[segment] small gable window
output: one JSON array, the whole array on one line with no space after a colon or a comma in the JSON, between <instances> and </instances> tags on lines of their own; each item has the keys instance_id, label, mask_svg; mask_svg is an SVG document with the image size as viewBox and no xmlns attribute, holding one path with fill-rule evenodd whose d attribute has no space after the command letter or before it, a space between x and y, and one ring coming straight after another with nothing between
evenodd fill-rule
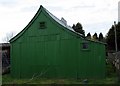
<instances>
[{"instance_id":1,"label":"small gable window","mask_svg":"<svg viewBox=\"0 0 120 86\"><path fill-rule=\"evenodd\" d=\"M89 43L85 41L86 42L82 42L82 47L81 45L82 50L89 50Z\"/></svg>"},{"instance_id":2,"label":"small gable window","mask_svg":"<svg viewBox=\"0 0 120 86\"><path fill-rule=\"evenodd\" d=\"M40 22L40 29L45 29L46 27L46 22Z\"/></svg>"},{"instance_id":3,"label":"small gable window","mask_svg":"<svg viewBox=\"0 0 120 86\"><path fill-rule=\"evenodd\" d=\"M82 49L88 49L88 43L82 43Z\"/></svg>"}]
</instances>

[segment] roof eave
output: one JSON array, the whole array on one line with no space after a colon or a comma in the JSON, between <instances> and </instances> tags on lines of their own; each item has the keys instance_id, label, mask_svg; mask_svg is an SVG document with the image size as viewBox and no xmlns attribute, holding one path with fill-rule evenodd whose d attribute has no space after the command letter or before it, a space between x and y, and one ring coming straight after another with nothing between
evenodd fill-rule
<instances>
[{"instance_id":1,"label":"roof eave","mask_svg":"<svg viewBox=\"0 0 120 86\"><path fill-rule=\"evenodd\" d=\"M9 41L10 43L13 42L19 38L30 26L38 16L41 11L43 7L41 4L40 6L34 17L33 17L26 27L15 36L11 39Z\"/></svg>"}]
</instances>

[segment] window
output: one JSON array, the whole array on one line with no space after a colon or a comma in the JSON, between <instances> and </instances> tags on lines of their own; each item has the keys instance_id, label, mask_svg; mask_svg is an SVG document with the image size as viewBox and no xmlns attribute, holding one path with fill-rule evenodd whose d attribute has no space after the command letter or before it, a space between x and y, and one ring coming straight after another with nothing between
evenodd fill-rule
<instances>
[{"instance_id":1,"label":"window","mask_svg":"<svg viewBox=\"0 0 120 86\"><path fill-rule=\"evenodd\" d=\"M46 28L46 23L44 22L40 22L40 29L42 29Z\"/></svg>"},{"instance_id":2,"label":"window","mask_svg":"<svg viewBox=\"0 0 120 86\"><path fill-rule=\"evenodd\" d=\"M87 42L83 42L82 45L82 49L88 49L89 47Z\"/></svg>"}]
</instances>

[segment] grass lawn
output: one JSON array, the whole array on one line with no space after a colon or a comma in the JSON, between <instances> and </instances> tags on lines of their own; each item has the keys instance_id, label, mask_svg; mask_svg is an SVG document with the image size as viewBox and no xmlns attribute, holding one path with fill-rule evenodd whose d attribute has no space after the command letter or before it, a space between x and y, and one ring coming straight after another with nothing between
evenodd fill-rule
<instances>
[{"instance_id":1,"label":"grass lawn","mask_svg":"<svg viewBox=\"0 0 120 86\"><path fill-rule=\"evenodd\" d=\"M85 79L49 79L43 78L37 77L39 78L33 78L32 80L28 79L16 79L11 77L10 74L5 74L7 75L3 75L2 78L2 83L5 84L49 84L47 85L52 84L85 84L85 80L84 82ZM89 79L87 80L87 84L114 84L110 86L114 86L116 84L118 86L120 86L120 81L118 84L117 80L118 81L116 72L114 70L113 66L111 64L107 64L106 67L107 71L106 72L106 78L102 79Z\"/></svg>"},{"instance_id":2,"label":"grass lawn","mask_svg":"<svg viewBox=\"0 0 120 86\"><path fill-rule=\"evenodd\" d=\"M5 84L84 84L83 80L85 79L77 79L79 80L75 79L51 79L39 78L35 78L31 80L29 79L15 79L10 76L10 74L6 74L8 75L3 75L2 79L2 83ZM117 77L113 76L114 77L108 77L104 79L88 79L87 85L88 84L118 84L117 81Z\"/></svg>"}]
</instances>

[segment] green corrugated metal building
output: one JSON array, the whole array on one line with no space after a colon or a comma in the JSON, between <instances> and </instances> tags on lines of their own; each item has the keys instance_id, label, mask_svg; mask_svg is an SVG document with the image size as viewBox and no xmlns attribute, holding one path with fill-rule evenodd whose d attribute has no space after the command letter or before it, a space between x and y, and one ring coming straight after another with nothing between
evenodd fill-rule
<instances>
[{"instance_id":1,"label":"green corrugated metal building","mask_svg":"<svg viewBox=\"0 0 120 86\"><path fill-rule=\"evenodd\" d=\"M71 27L67 25L66 20L63 18L60 20L52 14L46 9L42 6L41 5L38 11L33 18L25 28L13 38L10 40L11 48L11 75L16 78L30 78L34 76L38 76L48 78L101 78L105 76L105 45L102 43L88 40L85 38L80 34L74 31Z\"/></svg>"}]
</instances>

